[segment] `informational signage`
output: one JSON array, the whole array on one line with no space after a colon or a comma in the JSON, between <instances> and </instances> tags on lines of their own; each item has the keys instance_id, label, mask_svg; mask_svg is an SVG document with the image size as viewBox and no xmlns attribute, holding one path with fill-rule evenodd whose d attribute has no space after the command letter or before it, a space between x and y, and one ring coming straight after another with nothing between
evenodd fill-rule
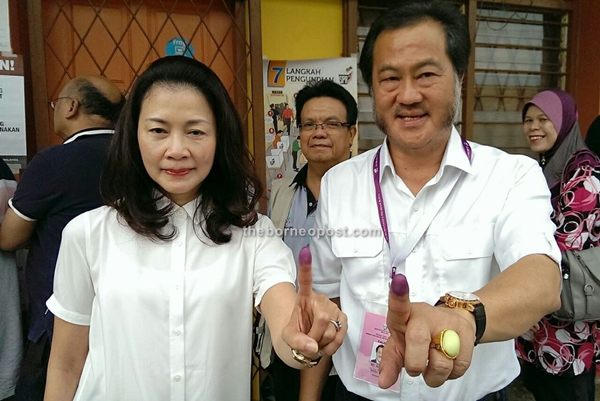
<instances>
[{"instance_id":1,"label":"informational signage","mask_svg":"<svg viewBox=\"0 0 600 401\"><path fill-rule=\"evenodd\" d=\"M0 0L0 52L12 53L10 37L9 12L8 5L8 0Z\"/></svg>"},{"instance_id":2,"label":"informational signage","mask_svg":"<svg viewBox=\"0 0 600 401\"><path fill-rule=\"evenodd\" d=\"M336 58L334 59L295 60L263 60L264 99L265 147L268 195L270 193L271 183L275 180L294 175L306 162L300 147L300 139L296 121L298 117L295 108L295 98L297 93L308 83L321 80L331 80L343 86L358 100L356 58ZM355 142L352 153L356 154L357 142Z\"/></svg>"},{"instance_id":3,"label":"informational signage","mask_svg":"<svg viewBox=\"0 0 600 401\"><path fill-rule=\"evenodd\" d=\"M14 57L0 57L0 155L7 163L14 173L18 173L20 168L24 168L26 163L26 136L25 113L25 96L24 87L23 64L22 56L16 56Z\"/></svg>"},{"instance_id":4,"label":"informational signage","mask_svg":"<svg viewBox=\"0 0 600 401\"><path fill-rule=\"evenodd\" d=\"M183 55L189 58L193 58L194 54L194 48L190 41L179 37L177 37L172 39L166 44L165 51L166 56Z\"/></svg>"}]
</instances>

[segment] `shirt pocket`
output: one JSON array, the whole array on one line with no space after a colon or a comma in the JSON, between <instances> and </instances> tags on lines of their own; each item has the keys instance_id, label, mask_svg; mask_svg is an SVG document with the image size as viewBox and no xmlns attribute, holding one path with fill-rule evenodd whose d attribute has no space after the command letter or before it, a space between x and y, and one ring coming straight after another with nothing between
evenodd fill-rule
<instances>
[{"instance_id":1,"label":"shirt pocket","mask_svg":"<svg viewBox=\"0 0 600 401\"><path fill-rule=\"evenodd\" d=\"M494 251L493 228L492 224L487 225L467 226L446 229L440 236L441 250L442 257L447 261L475 259L478 258L488 258L492 256Z\"/></svg>"},{"instance_id":2,"label":"shirt pocket","mask_svg":"<svg viewBox=\"0 0 600 401\"><path fill-rule=\"evenodd\" d=\"M494 224L472 226L464 226L446 229L440 236L440 258L437 271L440 282L444 287L454 290L473 291L478 290L490 280L492 273L494 246Z\"/></svg>"},{"instance_id":3,"label":"shirt pocket","mask_svg":"<svg viewBox=\"0 0 600 401\"><path fill-rule=\"evenodd\" d=\"M386 277L389 275L391 267L389 265L386 272L383 252L385 244L382 237L332 237L332 250L336 257L340 258L342 265L342 281L346 281L346 286L353 297L362 300L373 300L379 298L382 292L386 292Z\"/></svg>"}]
</instances>

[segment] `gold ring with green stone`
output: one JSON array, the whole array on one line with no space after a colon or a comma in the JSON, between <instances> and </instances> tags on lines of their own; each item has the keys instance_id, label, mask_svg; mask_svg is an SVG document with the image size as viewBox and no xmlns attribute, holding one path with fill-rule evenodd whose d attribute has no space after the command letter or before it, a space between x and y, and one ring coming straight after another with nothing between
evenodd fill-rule
<instances>
[{"instance_id":1,"label":"gold ring with green stone","mask_svg":"<svg viewBox=\"0 0 600 401\"><path fill-rule=\"evenodd\" d=\"M454 360L458 356L460 349L460 339L458 335L455 331L448 329L444 329L434 337L430 346L432 348L434 348L442 353L446 358Z\"/></svg>"}]
</instances>

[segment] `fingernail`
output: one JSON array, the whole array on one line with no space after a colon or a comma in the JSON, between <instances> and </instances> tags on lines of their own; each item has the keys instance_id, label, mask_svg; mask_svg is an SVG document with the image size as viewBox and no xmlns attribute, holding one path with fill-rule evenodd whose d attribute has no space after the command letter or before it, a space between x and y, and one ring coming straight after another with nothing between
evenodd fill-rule
<instances>
[{"instance_id":1,"label":"fingernail","mask_svg":"<svg viewBox=\"0 0 600 401\"><path fill-rule=\"evenodd\" d=\"M316 342L312 341L308 341L307 344L307 348L306 346L307 351L313 353L317 353L318 351L318 346Z\"/></svg>"},{"instance_id":2,"label":"fingernail","mask_svg":"<svg viewBox=\"0 0 600 401\"><path fill-rule=\"evenodd\" d=\"M299 256L299 264L302 265L307 265L312 263L312 256L308 245L307 245L301 249Z\"/></svg>"},{"instance_id":3,"label":"fingernail","mask_svg":"<svg viewBox=\"0 0 600 401\"><path fill-rule=\"evenodd\" d=\"M393 277L391 285L391 289L394 294L398 296L403 296L407 294L409 290L408 282L407 281L406 277L402 274L397 274Z\"/></svg>"}]
</instances>

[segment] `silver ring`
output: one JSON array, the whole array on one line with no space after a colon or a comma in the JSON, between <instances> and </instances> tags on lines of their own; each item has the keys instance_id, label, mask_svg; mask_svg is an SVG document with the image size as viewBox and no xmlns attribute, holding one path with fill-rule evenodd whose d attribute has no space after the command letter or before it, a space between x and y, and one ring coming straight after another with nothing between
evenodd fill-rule
<instances>
[{"instance_id":1,"label":"silver ring","mask_svg":"<svg viewBox=\"0 0 600 401\"><path fill-rule=\"evenodd\" d=\"M330 319L330 321L334 326L337 332L338 331L344 326L342 326L342 322L339 320Z\"/></svg>"}]
</instances>

